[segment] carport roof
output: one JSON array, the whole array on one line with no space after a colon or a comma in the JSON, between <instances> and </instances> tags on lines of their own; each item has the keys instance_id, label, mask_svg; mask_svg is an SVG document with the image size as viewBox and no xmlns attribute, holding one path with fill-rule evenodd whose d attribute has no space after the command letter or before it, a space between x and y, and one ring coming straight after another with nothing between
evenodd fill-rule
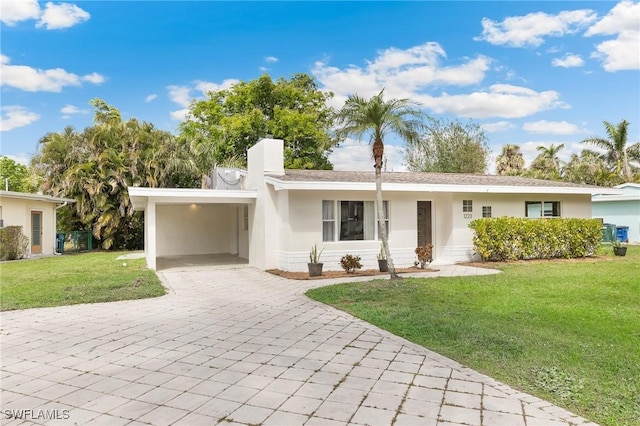
<instances>
[{"instance_id":1,"label":"carport roof","mask_svg":"<svg viewBox=\"0 0 640 426\"><path fill-rule=\"evenodd\" d=\"M253 203L257 196L257 192L253 190L225 190L203 189L181 188L155 188L129 187L128 189L131 202L135 210L140 211L145 210L149 200L159 204L246 204Z\"/></svg>"}]
</instances>

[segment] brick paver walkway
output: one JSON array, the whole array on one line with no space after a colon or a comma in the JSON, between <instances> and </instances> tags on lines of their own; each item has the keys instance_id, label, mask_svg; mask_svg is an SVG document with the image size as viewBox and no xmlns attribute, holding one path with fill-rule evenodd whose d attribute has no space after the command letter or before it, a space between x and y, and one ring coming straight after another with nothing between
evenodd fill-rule
<instances>
[{"instance_id":1,"label":"brick paver walkway","mask_svg":"<svg viewBox=\"0 0 640 426\"><path fill-rule=\"evenodd\" d=\"M496 425L525 426L585 424L589 422L547 402L515 390L430 351L303 296L305 289L325 283L290 281L250 268L205 269L180 271L168 270L159 274L172 291L166 296L154 299L7 312L2 313L1 382L2 424L119 425L210 425L214 424L275 425ZM452 265L440 268L443 275L480 274L488 271ZM34 422L8 418L11 412L31 409L22 416L41 417ZM58 416L53 420L43 420L41 416Z\"/></svg>"}]
</instances>

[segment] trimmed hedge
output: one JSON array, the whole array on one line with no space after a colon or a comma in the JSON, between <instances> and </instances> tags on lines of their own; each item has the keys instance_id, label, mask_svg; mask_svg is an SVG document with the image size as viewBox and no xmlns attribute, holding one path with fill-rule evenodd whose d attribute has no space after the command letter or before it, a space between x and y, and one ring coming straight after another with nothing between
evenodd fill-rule
<instances>
[{"instance_id":1,"label":"trimmed hedge","mask_svg":"<svg viewBox=\"0 0 640 426\"><path fill-rule=\"evenodd\" d=\"M599 245L602 237L600 219L576 219L568 218L534 219L505 217L476 219L470 222L469 226L474 232L473 241L475 252L481 256L482 260L498 261L532 259L572 258L592 256Z\"/></svg>"},{"instance_id":2,"label":"trimmed hedge","mask_svg":"<svg viewBox=\"0 0 640 426\"><path fill-rule=\"evenodd\" d=\"M29 239L22 232L22 226L8 226L0 229L0 259L1 261L21 259L26 254L29 246Z\"/></svg>"}]
</instances>

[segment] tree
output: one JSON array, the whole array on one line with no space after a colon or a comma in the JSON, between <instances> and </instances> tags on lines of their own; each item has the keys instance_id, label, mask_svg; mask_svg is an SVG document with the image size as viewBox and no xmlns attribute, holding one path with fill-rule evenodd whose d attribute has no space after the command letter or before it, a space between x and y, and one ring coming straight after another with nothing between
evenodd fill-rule
<instances>
[{"instance_id":1,"label":"tree","mask_svg":"<svg viewBox=\"0 0 640 426\"><path fill-rule=\"evenodd\" d=\"M589 150L582 150L579 155L573 154L570 160L563 169L563 180L575 183L603 186L611 187L623 183L623 179L617 174L614 171L610 170L600 154Z\"/></svg>"},{"instance_id":2,"label":"tree","mask_svg":"<svg viewBox=\"0 0 640 426\"><path fill-rule=\"evenodd\" d=\"M582 143L589 144L606 151L602 157L612 169L620 176L629 181L633 181L633 167L630 163L630 161L640 162L640 142L627 147L628 131L628 127L630 123L623 119L619 124L615 125L603 120L603 122L608 139L600 137L593 137L583 140Z\"/></svg>"},{"instance_id":3,"label":"tree","mask_svg":"<svg viewBox=\"0 0 640 426\"><path fill-rule=\"evenodd\" d=\"M1 185L0 189L19 192L34 192L33 189L29 183L29 171L27 167L6 156L2 156L0 159L0 171Z\"/></svg>"},{"instance_id":4,"label":"tree","mask_svg":"<svg viewBox=\"0 0 640 426\"><path fill-rule=\"evenodd\" d=\"M548 147L541 145L536 148L540 153L532 162L528 171L523 174L527 176L541 179L558 180L562 180L561 171L562 162L558 157L558 152L564 148L564 144L556 145L552 144Z\"/></svg>"},{"instance_id":5,"label":"tree","mask_svg":"<svg viewBox=\"0 0 640 426\"><path fill-rule=\"evenodd\" d=\"M558 156L559 151L563 149L565 145L560 143L557 147L555 144L551 144L548 148L543 145L537 146L536 150L540 152L539 156L542 158L546 158L550 160L559 172L562 164L562 162Z\"/></svg>"},{"instance_id":6,"label":"tree","mask_svg":"<svg viewBox=\"0 0 640 426\"><path fill-rule=\"evenodd\" d=\"M525 161L519 146L514 144L508 144L503 147L502 152L496 159L496 173L500 175L521 175L524 170Z\"/></svg>"},{"instance_id":7,"label":"tree","mask_svg":"<svg viewBox=\"0 0 640 426\"><path fill-rule=\"evenodd\" d=\"M289 80L282 78L274 82L269 75L265 74L256 80L237 83L229 89L208 92L208 99L192 102L187 120L181 126L180 139L182 146L194 155L200 175L207 175L216 164L224 163L234 158L239 159L246 164L247 149L254 145L258 140L268 135L285 140L285 167L303 169L332 169L327 155L336 144L330 133L334 112L326 103L334 94L321 92L311 76L304 74L296 74Z\"/></svg>"},{"instance_id":8,"label":"tree","mask_svg":"<svg viewBox=\"0 0 640 426\"><path fill-rule=\"evenodd\" d=\"M424 120L427 116L417 108L417 104L407 99L392 99L385 102L382 91L368 100L357 95L350 95L337 115L337 136L341 140L349 136L360 138L365 134L369 135L372 142L372 154L374 162L378 218L384 218L382 191L382 170L384 151L384 138L389 134L394 133L409 144L417 143L424 126ZM379 226L384 251L388 260L389 272L392 279L400 278L395 269L388 245L388 238L385 226Z\"/></svg>"},{"instance_id":9,"label":"tree","mask_svg":"<svg viewBox=\"0 0 640 426\"><path fill-rule=\"evenodd\" d=\"M195 168L177 147L174 136L168 132L155 129L151 123L141 123L134 119L123 121L118 110L99 99L93 99L90 104L95 108L94 125L79 133L69 126L62 133L49 133L40 140L39 150L32 162L33 167L42 178L44 191L52 195L76 199L72 216L62 218L62 223L77 230L79 226L90 229L103 248L141 248L143 243L142 215L134 212L127 191L128 186L173 187L179 182L196 182L194 172Z\"/></svg>"},{"instance_id":10,"label":"tree","mask_svg":"<svg viewBox=\"0 0 640 426\"><path fill-rule=\"evenodd\" d=\"M485 173L489 150L486 135L479 125L471 122L465 123L458 121L441 121L429 117L426 134L416 142L408 144L405 157L409 171L456 173Z\"/></svg>"}]
</instances>

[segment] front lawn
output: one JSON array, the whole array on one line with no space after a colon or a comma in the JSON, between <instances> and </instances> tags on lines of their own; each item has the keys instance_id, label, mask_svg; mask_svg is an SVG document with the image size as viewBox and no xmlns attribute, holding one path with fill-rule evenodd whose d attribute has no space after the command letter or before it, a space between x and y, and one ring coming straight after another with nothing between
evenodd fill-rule
<instances>
[{"instance_id":1,"label":"front lawn","mask_svg":"<svg viewBox=\"0 0 640 426\"><path fill-rule=\"evenodd\" d=\"M91 252L93 253L71 254L53 257L6 262L0 264L0 310L4 311L8 310L87 303L104 302L155 297L166 293L154 272L147 269L144 259L126 260L116 260L123 252Z\"/></svg>"},{"instance_id":2,"label":"front lawn","mask_svg":"<svg viewBox=\"0 0 640 426\"><path fill-rule=\"evenodd\" d=\"M608 247L605 255L597 259L520 262L495 265L503 274L477 277L443 278L413 278L392 282L385 280L338 285L311 290L307 293L309 297L334 306L391 332L448 357L517 388L553 402L589 419L605 425L640 425L640 246L630 246L626 257L613 257Z\"/></svg>"}]
</instances>

